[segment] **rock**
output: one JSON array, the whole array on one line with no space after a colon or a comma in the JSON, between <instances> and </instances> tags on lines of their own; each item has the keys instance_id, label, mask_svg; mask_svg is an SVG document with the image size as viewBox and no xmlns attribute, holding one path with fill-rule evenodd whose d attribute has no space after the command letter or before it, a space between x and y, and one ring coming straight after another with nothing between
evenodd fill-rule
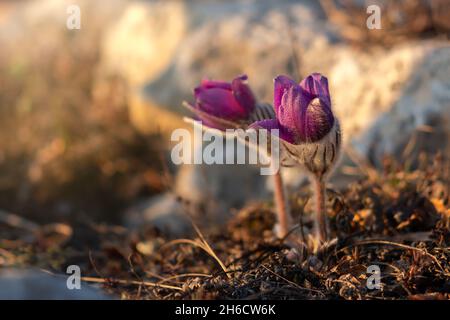
<instances>
[{"instance_id":1,"label":"rock","mask_svg":"<svg viewBox=\"0 0 450 320\"><path fill-rule=\"evenodd\" d=\"M222 164L208 164L205 160L205 153L203 153L203 160L201 164L184 164L179 166L174 187L174 192L185 201L203 209L204 212L211 213L211 221L221 221L231 216L230 210L234 208L239 208L251 201L264 199L269 196L265 186L266 176L262 175L260 166L249 164L238 164L236 153L240 150L244 150L246 155L254 151L244 146L234 138L229 137L224 141L222 151L219 157L222 157ZM235 148L235 152L233 164L226 164L226 150L229 145L237 146L239 143L240 148ZM194 146L193 155L200 150L206 151L199 146ZM209 144L203 141L203 148ZM205 215L202 211L200 214Z\"/></svg>"},{"instance_id":2,"label":"rock","mask_svg":"<svg viewBox=\"0 0 450 320\"><path fill-rule=\"evenodd\" d=\"M282 167L281 172L282 180L288 192L296 192L304 183L308 181L308 177L305 173L302 168L298 167ZM268 177L266 179L266 187L270 192L274 192L274 182L272 178Z\"/></svg>"},{"instance_id":3,"label":"rock","mask_svg":"<svg viewBox=\"0 0 450 320\"><path fill-rule=\"evenodd\" d=\"M187 236L192 234L192 227L189 219L182 204L173 193L167 193L155 196L127 210L124 214L125 225L134 229L147 225L153 226L157 228L166 235L177 238Z\"/></svg>"},{"instance_id":4,"label":"rock","mask_svg":"<svg viewBox=\"0 0 450 320\"><path fill-rule=\"evenodd\" d=\"M437 137L444 135L449 125L450 100L449 96L450 78L450 46L446 43L432 41L428 42L419 41L405 44L389 49L379 49L369 53L359 53L347 47L342 47L336 51L337 61L329 74L331 93L333 98L334 110L341 120L345 143L351 143L360 154L379 166L385 153L399 157L412 135L426 125L433 126ZM427 150L440 150L440 146L431 146L428 140Z\"/></svg>"},{"instance_id":5,"label":"rock","mask_svg":"<svg viewBox=\"0 0 450 320\"><path fill-rule=\"evenodd\" d=\"M221 219L224 215L231 216L230 209L242 207L245 203L253 200L262 199L269 196L264 185L267 176L261 176L257 167L249 165L203 165L183 165L179 170L177 177L175 188L175 192L183 199L210 209L204 211L210 211Z\"/></svg>"},{"instance_id":6,"label":"rock","mask_svg":"<svg viewBox=\"0 0 450 320\"><path fill-rule=\"evenodd\" d=\"M144 134L153 134L157 133L162 135L168 141L170 135L174 129L186 127L186 123L182 119L181 115L171 111L170 108L167 108L153 103L139 94L136 94L136 89L131 89L133 90L128 98L128 112L131 124L139 131ZM171 94L167 89L163 89L166 93Z\"/></svg>"},{"instance_id":7,"label":"rock","mask_svg":"<svg viewBox=\"0 0 450 320\"><path fill-rule=\"evenodd\" d=\"M191 224L188 217L192 217L198 225L208 227L227 220L233 215L232 209L238 209L252 201L267 199L271 200L271 196L266 187L265 182L268 176L261 176L259 167L255 165L223 164L214 164L210 165L204 164L183 164L179 166L172 192L157 196L125 212L124 217L128 226L136 227L145 224L153 225L167 234L176 237L184 236L192 231Z\"/></svg>"},{"instance_id":8,"label":"rock","mask_svg":"<svg viewBox=\"0 0 450 320\"><path fill-rule=\"evenodd\" d=\"M355 143L361 153L377 165L381 165L383 155L394 155L397 159L411 162L416 160L421 151L433 156L437 151L446 152L450 149L450 46L440 48L436 48L424 56L423 60L412 69L411 77L405 84L401 93L388 112L382 113L368 130Z\"/></svg>"},{"instance_id":9,"label":"rock","mask_svg":"<svg viewBox=\"0 0 450 320\"><path fill-rule=\"evenodd\" d=\"M103 300L112 299L112 297L106 295L99 289L85 283L81 283L81 289L68 290L65 277L61 277L53 276L38 270L28 269L8 269L0 270L0 299L3 300Z\"/></svg>"},{"instance_id":10,"label":"rock","mask_svg":"<svg viewBox=\"0 0 450 320\"><path fill-rule=\"evenodd\" d=\"M184 1L142 1L138 2L132 2L125 8L123 13L116 23L109 28L101 44L101 65L98 72L105 74L121 75L131 87L141 84L145 81L151 81L166 69L170 63L182 38L184 37L187 26L186 10Z\"/></svg>"}]
</instances>

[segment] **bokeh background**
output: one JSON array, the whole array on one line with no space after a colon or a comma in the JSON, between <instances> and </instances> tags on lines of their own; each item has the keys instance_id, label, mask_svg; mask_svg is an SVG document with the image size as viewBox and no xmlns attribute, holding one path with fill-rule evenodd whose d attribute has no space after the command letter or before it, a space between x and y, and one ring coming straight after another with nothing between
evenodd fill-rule
<instances>
[{"instance_id":1,"label":"bokeh background","mask_svg":"<svg viewBox=\"0 0 450 320\"><path fill-rule=\"evenodd\" d=\"M170 134L174 128L184 127L182 100L192 100L192 88L204 77L227 80L245 72L258 100L272 102L273 78L279 74L287 74L299 80L311 72L321 72L329 78L334 111L342 121L345 147L343 160L332 181L337 187L358 174L357 162L380 168L387 155L414 167L419 157L433 159L438 153L449 156L450 100L450 2L443 0L381 1L195 0L128 1L124 0L34 0L1 0L0 5L0 209L4 218L14 214L38 223L92 221L130 226L153 223L170 233L181 234L185 231L182 201L197 208L215 208L209 211L227 212L253 200L268 197L271 187L254 167L187 166L175 167L170 163ZM369 30L366 26L368 4L378 4L381 9L382 30ZM66 29L67 6L78 4L81 10L81 30ZM292 189L304 181L300 172L286 171L286 180Z\"/></svg>"}]
</instances>

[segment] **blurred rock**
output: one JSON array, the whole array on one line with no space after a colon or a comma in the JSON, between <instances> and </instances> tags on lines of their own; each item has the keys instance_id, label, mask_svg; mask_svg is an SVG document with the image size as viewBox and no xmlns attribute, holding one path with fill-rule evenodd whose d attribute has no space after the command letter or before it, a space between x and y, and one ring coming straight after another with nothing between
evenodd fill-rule
<instances>
[{"instance_id":1,"label":"blurred rock","mask_svg":"<svg viewBox=\"0 0 450 320\"><path fill-rule=\"evenodd\" d=\"M31 269L4 269L0 271L0 300L103 300L112 299L112 297L105 295L100 289L90 286L85 283L81 283L81 289L68 290L65 277L56 277L40 271Z\"/></svg>"},{"instance_id":2,"label":"blurred rock","mask_svg":"<svg viewBox=\"0 0 450 320\"><path fill-rule=\"evenodd\" d=\"M288 192L297 192L302 185L308 181L308 176L301 167L283 167L281 170L281 174L283 183ZM274 192L274 180L270 177L266 177L266 187L270 192Z\"/></svg>"},{"instance_id":3,"label":"blurred rock","mask_svg":"<svg viewBox=\"0 0 450 320\"><path fill-rule=\"evenodd\" d=\"M226 164L222 165L216 164L211 165L203 164L193 165L185 164L179 166L172 191L162 195L156 196L124 212L125 223L131 227L138 227L144 224L152 225L169 235L179 237L189 234L192 230L189 216L201 226L211 226L229 219L233 214L232 209L237 209L252 201L271 198L265 183L267 176L260 175L259 167L250 165Z\"/></svg>"},{"instance_id":4,"label":"blurred rock","mask_svg":"<svg viewBox=\"0 0 450 320\"><path fill-rule=\"evenodd\" d=\"M329 75L331 92L334 104L334 110L340 118L346 143L352 143L356 150L375 164L380 165L383 155L390 154L399 157L407 144L415 134L422 130L423 126L431 126L437 135L430 133L421 133L428 135L427 144L415 148L430 151L442 150L443 144L448 143L449 114L450 110L450 46L444 42L421 41L405 44L389 49L379 49L368 53L356 52L350 48L344 47L336 50L337 60ZM433 139L443 135L444 139ZM440 143L429 143L435 141Z\"/></svg>"},{"instance_id":5,"label":"blurred rock","mask_svg":"<svg viewBox=\"0 0 450 320\"><path fill-rule=\"evenodd\" d=\"M101 46L101 59L100 72L106 74L120 75L126 79L127 83L131 86L139 85L144 81L151 81L167 68L171 61L178 45L185 34L187 26L186 8L183 1L168 0L168 1L136 1L128 4L118 21L107 30Z\"/></svg>"},{"instance_id":6,"label":"blurred rock","mask_svg":"<svg viewBox=\"0 0 450 320\"><path fill-rule=\"evenodd\" d=\"M362 137L358 142L359 149L374 163L380 165L384 155L393 155L399 160L414 161L421 152L425 152L428 156L432 156L438 151L446 153L450 150L450 45L445 48L436 48L425 56L423 61L413 69L411 77L406 83L401 94L393 105L389 113L385 113L378 117L374 124Z\"/></svg>"},{"instance_id":7,"label":"blurred rock","mask_svg":"<svg viewBox=\"0 0 450 320\"><path fill-rule=\"evenodd\" d=\"M178 128L182 128L186 126L186 124L182 119L181 115L169 110L171 109L156 105L141 95L136 93L139 90L131 89L132 90L128 98L129 118L133 126L140 132L144 134L152 134L156 133L161 134L168 142L168 138L173 130ZM171 93L167 89L163 89L163 92Z\"/></svg>"},{"instance_id":8,"label":"blurred rock","mask_svg":"<svg viewBox=\"0 0 450 320\"><path fill-rule=\"evenodd\" d=\"M204 211L213 213L211 218L216 221L224 221L230 217L230 209L242 207L246 203L250 202L257 199L262 199L268 196L265 184L266 176L261 175L260 167L256 165L244 164L237 164L236 148L229 154L226 146L230 143L243 147L241 143L232 138L228 138L224 144L223 152L218 156L222 158L222 164L207 164L203 158L203 164L184 164L179 167L175 182L174 191L177 195L185 201L198 207ZM230 156L234 157L234 164L226 164L226 158ZM248 155L249 150L244 147ZM203 143L204 148L208 143Z\"/></svg>"},{"instance_id":9,"label":"blurred rock","mask_svg":"<svg viewBox=\"0 0 450 320\"><path fill-rule=\"evenodd\" d=\"M216 217L231 216L230 209L235 208L240 208L247 202L269 196L264 185L267 176L261 176L258 167L249 165L182 165L178 172L175 187L175 193L184 200L194 204L199 204L204 207L207 212L213 212Z\"/></svg>"},{"instance_id":10,"label":"blurred rock","mask_svg":"<svg viewBox=\"0 0 450 320\"><path fill-rule=\"evenodd\" d=\"M166 235L174 237L182 237L192 234L192 229L191 224L182 204L173 193L166 193L155 196L127 210L124 214L125 224L129 227L135 229L144 226L144 225L153 226L157 228Z\"/></svg>"}]
</instances>

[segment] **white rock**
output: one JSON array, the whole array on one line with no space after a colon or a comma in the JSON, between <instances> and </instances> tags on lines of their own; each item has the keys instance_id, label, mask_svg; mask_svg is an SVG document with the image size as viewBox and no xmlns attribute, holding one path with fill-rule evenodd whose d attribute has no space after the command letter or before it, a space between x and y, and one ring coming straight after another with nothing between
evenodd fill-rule
<instances>
[{"instance_id":1,"label":"white rock","mask_svg":"<svg viewBox=\"0 0 450 320\"><path fill-rule=\"evenodd\" d=\"M355 143L361 153L365 155L376 164L380 165L383 155L396 155L397 159L404 155L404 152L408 152L407 156L412 158L422 151L432 155L438 151L448 152L450 145L450 46L443 48L437 48L425 56L423 62L413 68L411 78L405 84L401 93L389 111L378 116L372 126ZM410 141L415 144L414 149L408 151L404 150Z\"/></svg>"},{"instance_id":2,"label":"white rock","mask_svg":"<svg viewBox=\"0 0 450 320\"><path fill-rule=\"evenodd\" d=\"M77 289L69 290L67 286L67 277L61 277L53 276L38 270L30 269L15 269L9 268L0 271L0 299L3 300L100 300L113 299L113 297L107 295L98 288L94 287L81 281L81 289Z\"/></svg>"},{"instance_id":3,"label":"white rock","mask_svg":"<svg viewBox=\"0 0 450 320\"><path fill-rule=\"evenodd\" d=\"M430 42L419 41L400 45L391 49L380 49L370 53L358 53L348 48L342 48L336 50L337 62L329 74L330 86L334 111L341 120L345 143L351 143L360 154L378 165L384 154L393 154L399 156L405 146L411 138L413 133L425 125L431 125L439 132L449 125L448 118L450 110L450 97L449 93L450 81L450 45L447 43L430 41Z\"/></svg>"}]
</instances>

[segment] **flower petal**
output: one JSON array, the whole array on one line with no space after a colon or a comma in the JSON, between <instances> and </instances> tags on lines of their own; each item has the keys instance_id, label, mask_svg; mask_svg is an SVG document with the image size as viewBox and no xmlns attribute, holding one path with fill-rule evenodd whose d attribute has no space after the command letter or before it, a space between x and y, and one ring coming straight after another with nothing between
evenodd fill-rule
<instances>
[{"instance_id":1,"label":"flower petal","mask_svg":"<svg viewBox=\"0 0 450 320\"><path fill-rule=\"evenodd\" d=\"M294 143L296 139L297 138L288 131L286 131L276 119L266 119L268 120L257 121L253 123L248 127L256 130L263 129L270 131L274 129L278 129L279 131L279 138L280 138L290 143Z\"/></svg>"},{"instance_id":2,"label":"flower petal","mask_svg":"<svg viewBox=\"0 0 450 320\"><path fill-rule=\"evenodd\" d=\"M249 128L258 129L264 129L269 130L276 129L280 129L280 125L276 119L267 119L265 120L257 121L253 123L249 126Z\"/></svg>"},{"instance_id":3,"label":"flower petal","mask_svg":"<svg viewBox=\"0 0 450 320\"><path fill-rule=\"evenodd\" d=\"M199 108L193 106L186 102L182 104L189 110L195 114L195 120L201 120L204 126L206 126L217 129L222 130L237 128L243 127L241 123L215 116L209 113L203 111Z\"/></svg>"},{"instance_id":4,"label":"flower petal","mask_svg":"<svg viewBox=\"0 0 450 320\"><path fill-rule=\"evenodd\" d=\"M238 77L233 80L231 84L232 90L234 96L238 102L247 112L247 117L255 109L256 100L251 90L246 82L247 78L246 74Z\"/></svg>"},{"instance_id":5,"label":"flower petal","mask_svg":"<svg viewBox=\"0 0 450 320\"><path fill-rule=\"evenodd\" d=\"M300 86L301 88L314 97L318 97L322 98L323 102L326 102L330 106L330 95L328 85L328 79L319 73L313 73L301 81Z\"/></svg>"},{"instance_id":6,"label":"flower petal","mask_svg":"<svg viewBox=\"0 0 450 320\"><path fill-rule=\"evenodd\" d=\"M325 107L325 103L318 98L314 98L310 103L307 109L305 121L305 137L306 141L313 142L317 141L321 139L330 132L334 124L334 118L330 108Z\"/></svg>"},{"instance_id":7,"label":"flower petal","mask_svg":"<svg viewBox=\"0 0 450 320\"><path fill-rule=\"evenodd\" d=\"M296 137L296 142L304 141L306 140L305 123L307 109L310 101L311 100L309 96L305 95L303 90L297 85L296 85L289 88L284 94L282 98L281 104L278 111L278 120L285 130L286 131L290 132L291 135Z\"/></svg>"},{"instance_id":8,"label":"flower petal","mask_svg":"<svg viewBox=\"0 0 450 320\"><path fill-rule=\"evenodd\" d=\"M227 90L232 90L231 84L227 82L222 81L218 81L206 79L203 79L201 82L201 87L206 89L215 88L219 88Z\"/></svg>"},{"instance_id":9,"label":"flower petal","mask_svg":"<svg viewBox=\"0 0 450 320\"><path fill-rule=\"evenodd\" d=\"M278 110L281 104L282 98L284 94L290 87L298 85L295 81L288 77L283 75L278 75L274 80L274 104L273 106L275 111L278 112L277 110Z\"/></svg>"},{"instance_id":10,"label":"flower petal","mask_svg":"<svg viewBox=\"0 0 450 320\"><path fill-rule=\"evenodd\" d=\"M237 102L233 95L231 91L219 88L215 88L205 89L201 87L197 87L194 92L196 99L196 107L215 116L224 118L230 120L235 120L242 119L246 118L247 114L246 110Z\"/></svg>"}]
</instances>

